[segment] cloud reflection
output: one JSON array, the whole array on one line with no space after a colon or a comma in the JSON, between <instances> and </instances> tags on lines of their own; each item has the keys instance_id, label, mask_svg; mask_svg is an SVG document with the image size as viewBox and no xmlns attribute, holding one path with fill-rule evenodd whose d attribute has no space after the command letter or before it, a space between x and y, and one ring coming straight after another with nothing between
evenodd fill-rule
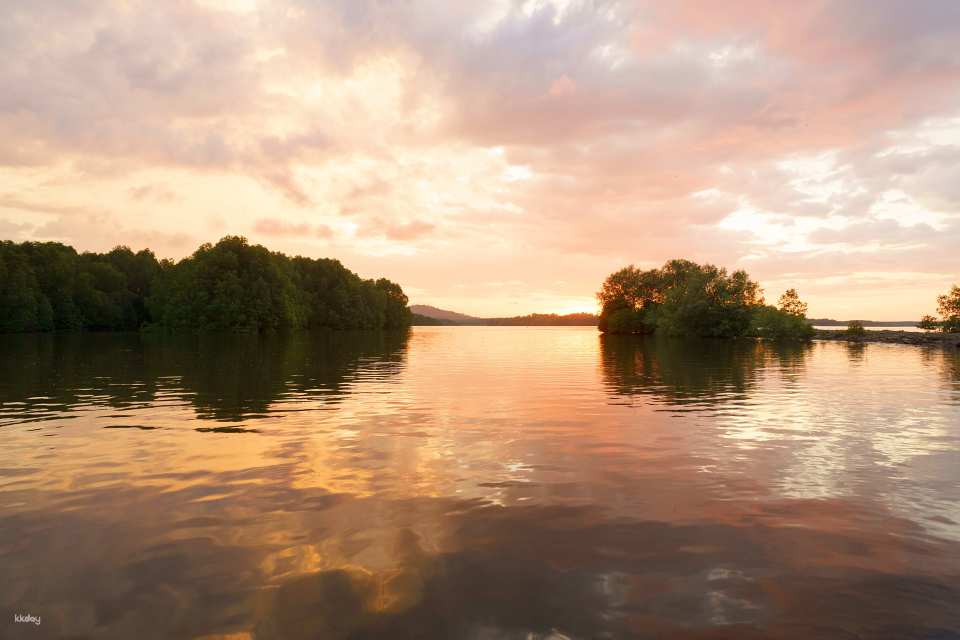
<instances>
[{"instance_id":1,"label":"cloud reflection","mask_svg":"<svg viewBox=\"0 0 960 640\"><path fill-rule=\"evenodd\" d=\"M715 637L840 638L849 633L869 637L932 637L960 626L960 614L949 603L960 600L959 546L921 536L913 523L842 500L715 504L699 520L668 522L611 516L600 507L526 506L505 507L448 498L361 499L290 487L280 472L264 483L241 485L224 478L230 498L208 500L194 490L164 491L143 487L112 496L108 505L97 490L74 497L74 504L99 505L81 517L72 510L25 513L1 518L0 555L7 569L0 605L27 604L43 614L54 633L103 638L191 637L235 633L258 639L351 640L380 638L475 639ZM166 515L164 520L118 517L120 510ZM42 553L51 561L39 567L23 560Z\"/></svg>"}]
</instances>

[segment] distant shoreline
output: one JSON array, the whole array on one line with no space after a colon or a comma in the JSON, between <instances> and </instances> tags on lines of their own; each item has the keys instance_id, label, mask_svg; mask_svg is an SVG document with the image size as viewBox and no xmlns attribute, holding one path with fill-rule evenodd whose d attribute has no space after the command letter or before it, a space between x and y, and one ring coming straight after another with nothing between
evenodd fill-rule
<instances>
[{"instance_id":1,"label":"distant shoreline","mask_svg":"<svg viewBox=\"0 0 960 640\"><path fill-rule=\"evenodd\" d=\"M832 330L816 329L813 339L829 341L842 341L854 343L861 343L865 342L903 344L923 346L940 346L954 348L960 348L960 333L949 333L929 332L925 333L889 330L872 330L858 336L851 336L843 329Z\"/></svg>"},{"instance_id":2,"label":"distant shoreline","mask_svg":"<svg viewBox=\"0 0 960 640\"><path fill-rule=\"evenodd\" d=\"M872 328L871 327L895 329L901 327L918 327L918 321L912 320L890 321L862 320L856 320L863 323L864 327ZM855 320L839 320L819 318L809 318L806 320L815 326L836 327L846 328L850 322Z\"/></svg>"}]
</instances>

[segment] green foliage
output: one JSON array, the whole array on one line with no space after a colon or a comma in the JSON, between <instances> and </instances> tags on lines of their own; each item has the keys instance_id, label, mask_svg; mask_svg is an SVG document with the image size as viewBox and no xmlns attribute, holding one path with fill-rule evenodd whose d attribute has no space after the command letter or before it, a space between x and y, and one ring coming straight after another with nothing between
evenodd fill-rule
<instances>
[{"instance_id":1,"label":"green foliage","mask_svg":"<svg viewBox=\"0 0 960 640\"><path fill-rule=\"evenodd\" d=\"M598 296L601 306L599 325L601 331L615 333L650 333L654 331L675 335L713 337L736 337L746 335L750 329L755 309L762 304L762 296L758 285L743 271L736 271L729 275L725 269L710 265L700 265L687 260L671 260L659 269L641 271L631 265L611 275L604 283Z\"/></svg>"},{"instance_id":2,"label":"green foliage","mask_svg":"<svg viewBox=\"0 0 960 640\"><path fill-rule=\"evenodd\" d=\"M848 323L846 331L847 335L854 337L862 337L866 335L866 330L863 322L858 320L853 320Z\"/></svg>"},{"instance_id":3,"label":"green foliage","mask_svg":"<svg viewBox=\"0 0 960 640\"><path fill-rule=\"evenodd\" d=\"M135 330L145 326L178 329L242 332L267 332L300 327L355 328L398 328L410 325L407 299L400 286L388 280L363 280L334 260L286 257L238 237L226 237L215 245L203 244L193 255L179 262L160 261L147 249L136 253L123 246L104 254L78 254L70 247L56 243L24 243L0 242L0 332L95 330Z\"/></svg>"},{"instance_id":4,"label":"green foliage","mask_svg":"<svg viewBox=\"0 0 960 640\"><path fill-rule=\"evenodd\" d=\"M804 316L793 313L767 305L760 305L755 308L752 318L749 334L754 336L779 340L804 340L812 338L814 334L813 326Z\"/></svg>"},{"instance_id":5,"label":"green foliage","mask_svg":"<svg viewBox=\"0 0 960 640\"><path fill-rule=\"evenodd\" d=\"M162 269L155 294L149 298L150 310L157 324L174 329L199 329L219 331L250 332L270 331L289 327L296 328L304 325L303 305L293 281L293 274L287 259L260 246L250 246L243 237L226 237L215 245L203 244L191 257Z\"/></svg>"},{"instance_id":6,"label":"green foliage","mask_svg":"<svg viewBox=\"0 0 960 640\"><path fill-rule=\"evenodd\" d=\"M385 328L402 328L410 325L412 315L408 307L409 299L404 293L400 285L384 278L380 278L374 283L380 296L378 304L382 305L383 313L383 324Z\"/></svg>"},{"instance_id":7,"label":"green foliage","mask_svg":"<svg viewBox=\"0 0 960 640\"><path fill-rule=\"evenodd\" d=\"M766 305L757 305L753 311L749 333L754 336L780 340L804 340L812 338L815 332L812 325L806 318L808 305L800 299L799 295L795 289L790 288L778 299L778 307Z\"/></svg>"},{"instance_id":8,"label":"green foliage","mask_svg":"<svg viewBox=\"0 0 960 640\"><path fill-rule=\"evenodd\" d=\"M942 319L941 328L943 332L960 332L960 286L954 285L948 293L938 297L938 311Z\"/></svg>"},{"instance_id":9,"label":"green foliage","mask_svg":"<svg viewBox=\"0 0 960 640\"><path fill-rule=\"evenodd\" d=\"M396 328L409 326L412 318L407 305L408 301L400 286L386 279L372 280L363 280L347 269L339 261L328 259L315 260L298 256L291 261L303 306L306 326L314 328L321 327L340 329L365 329Z\"/></svg>"},{"instance_id":10,"label":"green foliage","mask_svg":"<svg viewBox=\"0 0 960 640\"><path fill-rule=\"evenodd\" d=\"M928 315L924 315L921 319L917 326L921 329L928 331L934 331L940 329L940 323L935 316Z\"/></svg>"},{"instance_id":11,"label":"green foliage","mask_svg":"<svg viewBox=\"0 0 960 640\"><path fill-rule=\"evenodd\" d=\"M800 300L797 290L792 288L783 293L778 302L778 308L783 313L798 317L805 318L808 308L808 304Z\"/></svg>"},{"instance_id":12,"label":"green foliage","mask_svg":"<svg viewBox=\"0 0 960 640\"><path fill-rule=\"evenodd\" d=\"M650 334L656 330L655 309L651 307L644 310L639 310L627 308L619 308L601 316L601 331L618 334Z\"/></svg>"}]
</instances>

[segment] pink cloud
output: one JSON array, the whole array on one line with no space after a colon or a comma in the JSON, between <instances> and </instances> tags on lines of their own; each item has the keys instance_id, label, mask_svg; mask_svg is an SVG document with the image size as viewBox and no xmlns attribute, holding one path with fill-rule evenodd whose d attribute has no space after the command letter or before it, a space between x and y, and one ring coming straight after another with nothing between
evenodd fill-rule
<instances>
[{"instance_id":1,"label":"pink cloud","mask_svg":"<svg viewBox=\"0 0 960 640\"><path fill-rule=\"evenodd\" d=\"M253 230L258 234L278 238L300 238L315 237L323 239L328 239L334 237L334 231L330 226L323 224L293 223L277 218L260 218L254 222Z\"/></svg>"},{"instance_id":2,"label":"pink cloud","mask_svg":"<svg viewBox=\"0 0 960 640\"><path fill-rule=\"evenodd\" d=\"M411 241L430 233L435 229L435 225L425 222L416 220L408 223L396 225L387 225L384 231L385 236L391 240L404 241Z\"/></svg>"},{"instance_id":3,"label":"pink cloud","mask_svg":"<svg viewBox=\"0 0 960 640\"><path fill-rule=\"evenodd\" d=\"M551 83L549 92L552 97L562 97L574 94L577 90L576 82L566 75L562 75Z\"/></svg>"},{"instance_id":4,"label":"pink cloud","mask_svg":"<svg viewBox=\"0 0 960 640\"><path fill-rule=\"evenodd\" d=\"M301 236L310 235L312 229L311 225L304 223L295 224L287 222L283 220L274 218L261 218L256 221L254 225L254 231L261 234L271 236Z\"/></svg>"}]
</instances>

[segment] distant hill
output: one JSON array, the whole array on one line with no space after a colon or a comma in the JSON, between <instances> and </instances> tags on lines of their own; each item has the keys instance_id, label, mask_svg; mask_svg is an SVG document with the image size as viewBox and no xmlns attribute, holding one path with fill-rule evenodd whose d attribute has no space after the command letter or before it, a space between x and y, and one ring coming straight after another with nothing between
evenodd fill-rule
<instances>
[{"instance_id":1,"label":"distant hill","mask_svg":"<svg viewBox=\"0 0 960 640\"><path fill-rule=\"evenodd\" d=\"M472 325L495 326L596 326L598 322L597 315L588 313L576 313L563 315L553 314L532 314L523 316L488 318L481 318L442 309L427 305L411 305L410 309L413 314L413 325Z\"/></svg>"},{"instance_id":2,"label":"distant hill","mask_svg":"<svg viewBox=\"0 0 960 640\"><path fill-rule=\"evenodd\" d=\"M445 320L431 317L416 313L411 313L411 324L415 326L432 326L453 325L458 324L450 320Z\"/></svg>"},{"instance_id":3,"label":"distant hill","mask_svg":"<svg viewBox=\"0 0 960 640\"><path fill-rule=\"evenodd\" d=\"M410 309L412 313L428 318L447 321L459 324L478 324L481 319L467 315L426 305L410 305Z\"/></svg>"},{"instance_id":4,"label":"distant hill","mask_svg":"<svg viewBox=\"0 0 960 640\"><path fill-rule=\"evenodd\" d=\"M482 318L468 315L427 305L410 305L410 309L413 314L413 325L462 325L485 326L596 326L598 322L597 315L588 313L576 313L563 315L553 314L531 314L523 316ZM919 321L906 320L902 321L879 321L863 320L864 326L869 327L916 327ZM808 321L815 326L829 326L846 327L850 321L825 318L813 318Z\"/></svg>"},{"instance_id":5,"label":"distant hill","mask_svg":"<svg viewBox=\"0 0 960 640\"><path fill-rule=\"evenodd\" d=\"M878 321L862 320L865 327L916 327L919 321ZM847 326L850 320L818 319L807 319L810 323L816 326Z\"/></svg>"}]
</instances>

